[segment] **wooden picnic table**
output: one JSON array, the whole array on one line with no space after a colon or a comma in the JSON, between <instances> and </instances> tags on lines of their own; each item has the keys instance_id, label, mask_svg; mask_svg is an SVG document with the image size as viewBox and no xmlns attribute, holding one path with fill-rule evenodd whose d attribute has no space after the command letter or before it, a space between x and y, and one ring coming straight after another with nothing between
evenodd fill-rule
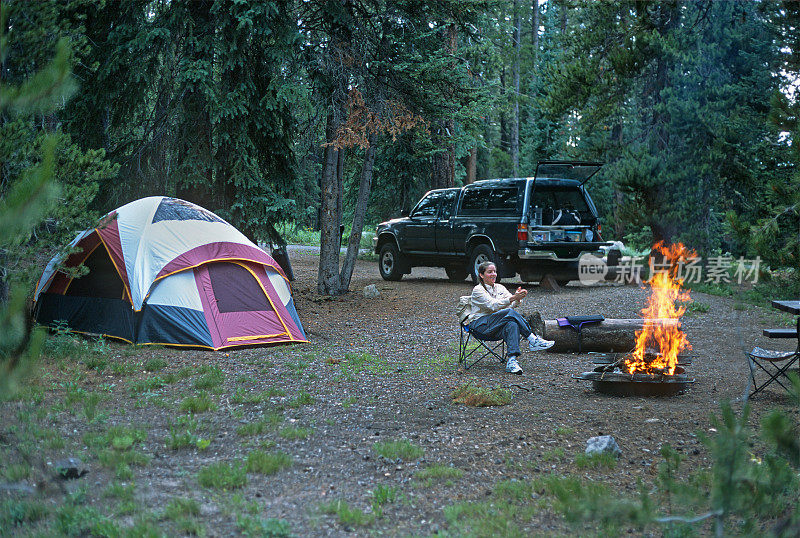
<instances>
[{"instance_id":1,"label":"wooden picnic table","mask_svg":"<svg viewBox=\"0 0 800 538\"><path fill-rule=\"evenodd\" d=\"M780 310L796 315L800 315L800 300L772 300L772 306Z\"/></svg>"},{"instance_id":2,"label":"wooden picnic table","mask_svg":"<svg viewBox=\"0 0 800 538\"><path fill-rule=\"evenodd\" d=\"M763 335L770 338L798 338L798 332L800 332L800 317L797 317L797 328L793 329L788 328L772 329L773 328L763 330ZM800 316L800 304L800 300L772 300L772 306L780 310L791 314ZM797 343L800 347L800 338Z\"/></svg>"}]
</instances>

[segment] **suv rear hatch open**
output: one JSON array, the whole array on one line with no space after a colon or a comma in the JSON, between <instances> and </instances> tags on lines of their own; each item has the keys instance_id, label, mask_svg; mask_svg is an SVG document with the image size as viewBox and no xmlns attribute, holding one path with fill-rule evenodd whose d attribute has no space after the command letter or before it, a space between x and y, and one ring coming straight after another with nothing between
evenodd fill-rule
<instances>
[{"instance_id":1,"label":"suv rear hatch open","mask_svg":"<svg viewBox=\"0 0 800 538\"><path fill-rule=\"evenodd\" d=\"M582 186L601 169L603 163L583 161L540 161L537 165L535 177L529 182L525 198L525 211L519 229L520 249L518 254L521 259L542 259L576 261L579 256L587 252L596 253L600 246L608 245L600 241L596 207Z\"/></svg>"}]
</instances>

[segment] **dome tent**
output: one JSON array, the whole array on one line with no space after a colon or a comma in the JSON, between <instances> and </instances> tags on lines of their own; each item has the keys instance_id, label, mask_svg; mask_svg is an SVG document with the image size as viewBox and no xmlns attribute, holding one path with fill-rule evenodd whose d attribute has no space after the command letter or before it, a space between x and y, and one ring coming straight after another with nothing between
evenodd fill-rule
<instances>
[{"instance_id":1,"label":"dome tent","mask_svg":"<svg viewBox=\"0 0 800 538\"><path fill-rule=\"evenodd\" d=\"M39 323L52 325L63 321L71 330L122 339L131 343L205 347L217 350L225 347L302 342L307 341L293 302L288 281L280 267L271 256L254 244L233 226L206 209L179 199L164 197L148 197L127 204L109 213L95 228L81 232L71 244L80 250L67 257L64 266L70 268L83 264L89 268L88 274L75 278L56 270L64 257L52 258L38 282L35 294L35 316Z\"/></svg>"}]
</instances>

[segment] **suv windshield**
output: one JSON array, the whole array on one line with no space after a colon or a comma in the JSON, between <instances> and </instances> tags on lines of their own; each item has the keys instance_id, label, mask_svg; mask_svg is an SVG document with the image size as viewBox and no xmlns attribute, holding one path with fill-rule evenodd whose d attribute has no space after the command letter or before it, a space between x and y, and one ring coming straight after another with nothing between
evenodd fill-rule
<instances>
[{"instance_id":1,"label":"suv windshield","mask_svg":"<svg viewBox=\"0 0 800 538\"><path fill-rule=\"evenodd\" d=\"M592 213L580 189L573 186L552 186L536 185L534 190L529 209L529 214L533 214L533 208L538 206L543 209L545 215L542 224L550 224L547 220L547 216L558 210L573 210L578 211L582 222L592 221L593 217Z\"/></svg>"}]
</instances>

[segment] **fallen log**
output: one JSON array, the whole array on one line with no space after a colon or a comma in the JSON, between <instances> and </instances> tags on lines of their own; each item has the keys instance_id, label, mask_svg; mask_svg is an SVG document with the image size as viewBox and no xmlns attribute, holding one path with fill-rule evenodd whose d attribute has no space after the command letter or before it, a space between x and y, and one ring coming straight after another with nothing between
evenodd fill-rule
<instances>
[{"instance_id":1,"label":"fallen log","mask_svg":"<svg viewBox=\"0 0 800 538\"><path fill-rule=\"evenodd\" d=\"M607 319L598 323L587 324L582 327L580 333L571 327L559 327L556 320L543 320L538 313L531 315L528 319L533 331L547 340L552 340L556 343L547 351L554 352L575 352L579 351L626 352L630 351L635 347L636 332L643 330L645 324L655 324L681 328L680 319Z\"/></svg>"}]
</instances>

